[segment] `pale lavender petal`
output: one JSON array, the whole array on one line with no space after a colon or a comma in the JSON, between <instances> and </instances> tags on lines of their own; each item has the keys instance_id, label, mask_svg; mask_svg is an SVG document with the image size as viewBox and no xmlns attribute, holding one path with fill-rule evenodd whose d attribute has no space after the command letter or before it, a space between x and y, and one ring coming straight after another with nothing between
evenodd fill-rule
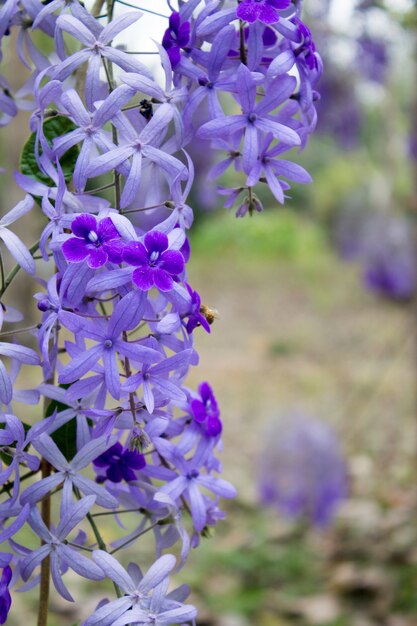
<instances>
[{"instance_id":1,"label":"pale lavender petal","mask_svg":"<svg viewBox=\"0 0 417 626\"><path fill-rule=\"evenodd\" d=\"M87 171L87 175L90 177L95 177L107 172L108 171L115 168L129 158L135 149L131 146L122 146L104 154L95 159L90 165Z\"/></svg>"},{"instance_id":2,"label":"pale lavender petal","mask_svg":"<svg viewBox=\"0 0 417 626\"><path fill-rule=\"evenodd\" d=\"M300 145L301 141L300 137L295 131L288 127L280 123L263 118L257 118L255 122L256 127L266 133L272 133L273 136L285 143L289 145Z\"/></svg>"},{"instance_id":3,"label":"pale lavender petal","mask_svg":"<svg viewBox=\"0 0 417 626\"><path fill-rule=\"evenodd\" d=\"M103 570L104 574L119 586L124 591L131 594L134 593L136 587L131 577L115 558L109 554L101 550L97 550L93 552L93 561ZM86 626L88 625L91 623L87 621ZM92 624L96 622L91 622Z\"/></svg>"},{"instance_id":4,"label":"pale lavender petal","mask_svg":"<svg viewBox=\"0 0 417 626\"><path fill-rule=\"evenodd\" d=\"M64 471L70 467L68 462L53 440L47 434L41 434L32 444L34 448L56 469Z\"/></svg>"},{"instance_id":5,"label":"pale lavender petal","mask_svg":"<svg viewBox=\"0 0 417 626\"><path fill-rule=\"evenodd\" d=\"M197 136L203 139L215 139L221 137L226 137L244 128L247 122L245 115L231 115L215 119L203 124L197 132Z\"/></svg>"},{"instance_id":6,"label":"pale lavender petal","mask_svg":"<svg viewBox=\"0 0 417 626\"><path fill-rule=\"evenodd\" d=\"M100 74L100 69L102 65L102 58L99 54L95 54L90 57L88 65L85 83L85 95L86 103L89 109L93 111L93 103L100 98L101 85Z\"/></svg>"},{"instance_id":7,"label":"pale lavender petal","mask_svg":"<svg viewBox=\"0 0 417 626\"><path fill-rule=\"evenodd\" d=\"M197 484L191 479L188 486L189 498L189 502L191 510L191 514L195 530L198 532L201 532L206 524L207 516L206 508L203 496L199 490Z\"/></svg>"},{"instance_id":8,"label":"pale lavender petal","mask_svg":"<svg viewBox=\"0 0 417 626\"><path fill-rule=\"evenodd\" d=\"M74 484L85 494L89 496L93 496L96 498L96 502L99 506L110 509L115 509L118 505L118 501L102 487L93 481L81 475L77 475L73 480Z\"/></svg>"},{"instance_id":9,"label":"pale lavender petal","mask_svg":"<svg viewBox=\"0 0 417 626\"><path fill-rule=\"evenodd\" d=\"M229 498L227 499L235 498L237 494L235 487L229 482L219 478L212 476L205 476L200 474L196 480L196 482L216 494L224 498Z\"/></svg>"},{"instance_id":10,"label":"pale lavender petal","mask_svg":"<svg viewBox=\"0 0 417 626\"><path fill-rule=\"evenodd\" d=\"M58 80L62 81L73 73L76 69L78 67L89 59L91 55L91 51L88 49L83 49L78 52L72 55L64 61L55 66L52 72L52 78Z\"/></svg>"},{"instance_id":11,"label":"pale lavender petal","mask_svg":"<svg viewBox=\"0 0 417 626\"><path fill-rule=\"evenodd\" d=\"M157 110L140 135L140 141L154 145L160 145L164 137L169 124L173 116L173 108L166 103L163 103Z\"/></svg>"},{"instance_id":12,"label":"pale lavender petal","mask_svg":"<svg viewBox=\"0 0 417 626\"><path fill-rule=\"evenodd\" d=\"M92 369L100 358L103 350L101 345L97 345L84 352L72 359L73 360L62 369L59 375L59 383L66 384L74 382Z\"/></svg>"},{"instance_id":13,"label":"pale lavender petal","mask_svg":"<svg viewBox=\"0 0 417 626\"><path fill-rule=\"evenodd\" d=\"M197 610L194 606L190 605L183 605L183 606L173 609L168 610L158 615L158 622L162 624L177 624L190 621L194 619L197 614Z\"/></svg>"},{"instance_id":14,"label":"pale lavender petal","mask_svg":"<svg viewBox=\"0 0 417 626\"><path fill-rule=\"evenodd\" d=\"M136 344L119 341L113 343L117 350L122 354L133 360L141 363L148 364L159 362L162 358L160 352L148 347Z\"/></svg>"},{"instance_id":15,"label":"pale lavender petal","mask_svg":"<svg viewBox=\"0 0 417 626\"><path fill-rule=\"evenodd\" d=\"M82 577L91 580L101 580L104 578L104 574L101 569L93 562L78 551L72 549L68 546L62 545L59 550L67 565Z\"/></svg>"},{"instance_id":16,"label":"pale lavender petal","mask_svg":"<svg viewBox=\"0 0 417 626\"><path fill-rule=\"evenodd\" d=\"M136 291L132 291L120 300L115 307L110 320L108 328L110 335L114 337L119 337L123 331L131 330L136 327L143 317L146 301L145 295L141 292Z\"/></svg>"},{"instance_id":17,"label":"pale lavender petal","mask_svg":"<svg viewBox=\"0 0 417 626\"><path fill-rule=\"evenodd\" d=\"M32 552L28 556L24 557L21 563L21 568L20 572L23 580L27 581L36 566L40 564L43 559L51 552L51 545L44 545Z\"/></svg>"},{"instance_id":18,"label":"pale lavender petal","mask_svg":"<svg viewBox=\"0 0 417 626\"><path fill-rule=\"evenodd\" d=\"M132 598L125 596L102 606L91 616L83 623L83 626L113 626L115 620L132 607Z\"/></svg>"},{"instance_id":19,"label":"pale lavender petal","mask_svg":"<svg viewBox=\"0 0 417 626\"><path fill-rule=\"evenodd\" d=\"M73 598L66 587L62 579L60 568L59 558L56 550L51 553L51 561L50 565L51 569L51 577L55 587L59 594L65 599L70 602L74 602Z\"/></svg>"},{"instance_id":20,"label":"pale lavender petal","mask_svg":"<svg viewBox=\"0 0 417 626\"><path fill-rule=\"evenodd\" d=\"M228 25L217 33L213 41L208 62L208 74L211 81L216 80L224 63L229 51L233 48L233 44L235 40L236 34L235 28L231 25Z\"/></svg>"},{"instance_id":21,"label":"pale lavender petal","mask_svg":"<svg viewBox=\"0 0 417 626\"><path fill-rule=\"evenodd\" d=\"M241 64L238 69L237 74L238 96L244 113L247 114L253 110L256 96L256 84L249 69L243 64Z\"/></svg>"},{"instance_id":22,"label":"pale lavender petal","mask_svg":"<svg viewBox=\"0 0 417 626\"><path fill-rule=\"evenodd\" d=\"M107 45L107 44L113 40L115 36L127 28L134 23L143 16L142 12L138 11L132 12L132 11L123 14L117 17L104 27L99 37L99 41Z\"/></svg>"},{"instance_id":23,"label":"pale lavender petal","mask_svg":"<svg viewBox=\"0 0 417 626\"><path fill-rule=\"evenodd\" d=\"M45 496L52 490L60 485L64 480L64 476L60 473L56 473L51 476L45 478L38 482L34 483L27 488L22 494L20 500L22 504L31 503L29 504L34 504L39 501Z\"/></svg>"},{"instance_id":24,"label":"pale lavender petal","mask_svg":"<svg viewBox=\"0 0 417 626\"><path fill-rule=\"evenodd\" d=\"M131 167L121 195L121 208L125 208L134 201L140 187L141 182L142 160L142 151L135 150L132 154Z\"/></svg>"},{"instance_id":25,"label":"pale lavender petal","mask_svg":"<svg viewBox=\"0 0 417 626\"><path fill-rule=\"evenodd\" d=\"M56 530L56 536L62 541L66 538L73 529L84 519L96 500L96 496L86 496L77 502L68 510L65 513L61 518Z\"/></svg>"},{"instance_id":26,"label":"pale lavender petal","mask_svg":"<svg viewBox=\"0 0 417 626\"><path fill-rule=\"evenodd\" d=\"M118 399L120 398L121 385L120 381L120 377L117 364L116 355L116 351L108 349L110 350L104 350L102 355L103 361L104 371L106 384L109 392L113 398Z\"/></svg>"},{"instance_id":27,"label":"pale lavender petal","mask_svg":"<svg viewBox=\"0 0 417 626\"><path fill-rule=\"evenodd\" d=\"M13 389L11 381L6 369L4 365L0 359L0 401L7 405L11 402L13 395Z\"/></svg>"},{"instance_id":28,"label":"pale lavender petal","mask_svg":"<svg viewBox=\"0 0 417 626\"><path fill-rule=\"evenodd\" d=\"M69 15L62 15L58 17L56 22L56 26L61 29L67 32L77 39L87 47L93 46L96 39L93 33L79 20L73 16Z\"/></svg>"},{"instance_id":29,"label":"pale lavender petal","mask_svg":"<svg viewBox=\"0 0 417 626\"><path fill-rule=\"evenodd\" d=\"M4 227L0 227L0 239L2 239L5 245L17 263L29 274L34 274L36 270L36 265L30 253L22 241L11 231Z\"/></svg>"},{"instance_id":30,"label":"pale lavender petal","mask_svg":"<svg viewBox=\"0 0 417 626\"><path fill-rule=\"evenodd\" d=\"M249 173L256 163L258 156L258 132L255 126L249 123L246 129L244 138L242 159L243 167L246 173Z\"/></svg>"},{"instance_id":31,"label":"pale lavender petal","mask_svg":"<svg viewBox=\"0 0 417 626\"><path fill-rule=\"evenodd\" d=\"M282 186L270 167L266 166L264 169L267 182L269 188L277 200L282 204L284 203L284 194Z\"/></svg>"},{"instance_id":32,"label":"pale lavender petal","mask_svg":"<svg viewBox=\"0 0 417 626\"><path fill-rule=\"evenodd\" d=\"M34 204L34 200L31 195L27 194L26 197L0 219L0 226L6 226L11 224L31 210Z\"/></svg>"},{"instance_id":33,"label":"pale lavender petal","mask_svg":"<svg viewBox=\"0 0 417 626\"><path fill-rule=\"evenodd\" d=\"M30 365L39 365L40 361L39 357L34 350L26 347L15 344L10 343L0 342L0 354L16 360L22 363Z\"/></svg>"},{"instance_id":34,"label":"pale lavender petal","mask_svg":"<svg viewBox=\"0 0 417 626\"><path fill-rule=\"evenodd\" d=\"M143 593L146 593L155 587L174 569L176 561L175 555L166 554L159 558L148 570L138 585L138 590Z\"/></svg>"}]
</instances>

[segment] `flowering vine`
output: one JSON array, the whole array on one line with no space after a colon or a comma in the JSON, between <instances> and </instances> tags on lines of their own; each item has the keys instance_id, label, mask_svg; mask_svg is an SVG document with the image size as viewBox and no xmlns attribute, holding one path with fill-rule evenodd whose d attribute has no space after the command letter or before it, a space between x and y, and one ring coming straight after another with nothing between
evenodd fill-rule
<instances>
[{"instance_id":1,"label":"flowering vine","mask_svg":"<svg viewBox=\"0 0 417 626\"><path fill-rule=\"evenodd\" d=\"M187 203L195 170L186 148L198 136L220 157L210 174L215 180L231 168L239 185L219 190L239 216L263 209L255 188L264 184L282 204L290 182L309 183L309 174L296 163L280 158L284 152L305 144L316 123L315 105L321 62L307 26L301 22L299 0L181 1L176 9L167 1L169 15L162 43L153 42L165 76L162 86L138 56L111 44L116 36L152 10L144 8L113 15L118 0L96 0L91 13L77 0L43 3L38 0L5 0L0 11L1 47L15 30L17 54L32 76L15 94L2 76L1 125L8 123L22 108L31 110L30 127L32 135L24 147L16 182L27 195L0 220L0 238L17 264L7 276L1 260L0 321L14 325L1 334L0 361L0 434L1 476L0 535L5 551L1 553L0 623L5 623L11 605L10 586L21 590L40 585L38 626L46 626L50 580L63 599L74 600L64 578L68 569L89 580L111 579L117 599L105 598L91 615L83 615L84 626L192 622L197 609L185 603L188 591L182 587L168 593L169 575L184 563L191 547L197 547L200 535L222 518L221 499L235 497L235 487L218 476L222 469L217 454L222 428L218 404L209 383L203 382L196 393L183 384L189 368L199 362L193 343L194 332L209 331L213 316L187 281L186 266L191 256L187 233L193 222L193 210ZM7 301L9 287L21 269L37 278L39 323L33 328L13 326L23 318ZM145 536L154 546L156 559L144 575L134 562L125 570L116 558ZM9 228L15 221L32 210L48 220L30 249ZM32 426L19 419L17 403L37 404L42 397L44 411ZM106 543L99 528L103 515L125 520L116 539ZM20 389L20 372L27 364L38 371L39 384L28 390ZM34 30L53 40L54 52L39 49ZM21 344L25 335L34 337L37 350ZM164 552L180 542L180 559ZM25 524L32 530L33 541L18 534Z\"/></svg>"}]
</instances>

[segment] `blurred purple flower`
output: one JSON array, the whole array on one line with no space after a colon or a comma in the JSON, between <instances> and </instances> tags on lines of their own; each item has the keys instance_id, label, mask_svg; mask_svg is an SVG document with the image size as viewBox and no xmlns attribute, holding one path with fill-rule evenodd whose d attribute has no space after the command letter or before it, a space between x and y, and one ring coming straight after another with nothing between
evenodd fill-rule
<instances>
[{"instance_id":1,"label":"blurred purple flower","mask_svg":"<svg viewBox=\"0 0 417 626\"><path fill-rule=\"evenodd\" d=\"M372 292L393 300L408 300L413 296L416 286L415 259L416 255L411 226L406 218L399 216L378 216L368 221L363 239L362 247L363 279L366 286Z\"/></svg>"},{"instance_id":2,"label":"blurred purple flower","mask_svg":"<svg viewBox=\"0 0 417 626\"><path fill-rule=\"evenodd\" d=\"M388 55L387 44L383 39L376 39L368 35L364 35L358 39L357 67L366 79L382 84L385 82L388 66L389 59Z\"/></svg>"},{"instance_id":3,"label":"blurred purple flower","mask_svg":"<svg viewBox=\"0 0 417 626\"><path fill-rule=\"evenodd\" d=\"M260 462L259 485L262 504L276 506L282 514L291 518L306 517L314 526L325 527L330 524L337 507L346 496L348 490L346 464L341 452L337 438L332 430L324 423L308 416L297 414L290 414L285 419L272 423L267 434L266 441L261 453Z\"/></svg>"}]
</instances>

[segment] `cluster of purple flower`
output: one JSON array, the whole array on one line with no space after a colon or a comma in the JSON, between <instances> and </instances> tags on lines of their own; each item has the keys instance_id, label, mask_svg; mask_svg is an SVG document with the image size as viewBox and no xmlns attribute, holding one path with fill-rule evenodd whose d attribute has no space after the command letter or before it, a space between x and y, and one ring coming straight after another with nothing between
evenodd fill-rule
<instances>
[{"instance_id":1,"label":"cluster of purple flower","mask_svg":"<svg viewBox=\"0 0 417 626\"><path fill-rule=\"evenodd\" d=\"M185 588L168 593L168 577L176 565L174 556L161 553L180 541L180 566L205 529L223 517L218 499L235 497L234 487L215 475L222 470L216 455L222 430L218 405L209 383L202 383L196 393L183 386L189 367L198 363L192 335L199 326L211 332L199 294L188 284L185 267L191 254L186 233L194 218L187 200L193 180L193 164L184 148L197 135L228 154L211 172L215 178L232 166L243 178L242 186L223 190L229 207L239 198L237 215L263 208L252 188L265 182L280 203L290 185L281 178L307 183L310 177L300 166L279 157L292 146L304 146L315 124L315 85L322 67L308 28L300 21L300 3L287 0L248 0L225 3L196 0L180 1L179 11L172 11L162 45L155 44L166 78L161 87L144 64L110 42L143 15L140 10L113 16L114 2L107 2L107 13L94 18L78 0L6 0L0 11L0 42L16 29L19 57L32 71L30 80L14 95L2 77L1 124L7 123L21 107L31 107L31 138L24 148L20 170L14 177L27 196L0 220L0 238L18 265L2 281L1 300L20 267L36 277L43 290L35 295L42 320L32 329L39 351L20 345L17 338L24 328L4 333L16 337L12 342L0 342L0 401L2 405L0 437L1 475L0 536L8 551L1 554L0 623L5 623L10 606L9 584L24 580L23 590L40 582L40 624L46 624L49 569L55 587L64 599L73 600L62 578L68 568L89 580L112 579L118 600L102 602L84 626L188 622L196 616L195 608L185 604ZM144 576L134 563L125 571L113 555L152 531L157 559ZM49 221L30 251L8 226L37 206ZM100 533L97 515L119 516L122 512L133 517L134 530L121 526L121 536L107 546ZM31 426L18 419L11 401L36 404L45 397L45 414ZM14 384L24 364L40 370L43 381L33 389L21 390ZM49 56L37 48L32 29L52 38L56 49ZM38 549L16 534L27 523L42 543ZM22 317L4 302L0 307L0 322L18 322ZM233 115L225 114L218 95L222 94L241 109ZM195 128L196 113L207 100L207 118ZM82 46L68 54L68 36ZM39 249L43 270L38 272L33 254ZM114 207L101 193L114 189ZM96 468L96 481L87 476L90 467ZM103 177L92 190L91 178Z\"/></svg>"}]
</instances>

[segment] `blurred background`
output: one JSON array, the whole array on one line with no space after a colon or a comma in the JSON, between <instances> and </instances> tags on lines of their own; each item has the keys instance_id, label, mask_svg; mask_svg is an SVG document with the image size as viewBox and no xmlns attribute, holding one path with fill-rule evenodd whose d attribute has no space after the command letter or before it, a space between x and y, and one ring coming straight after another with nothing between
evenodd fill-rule
<instances>
[{"instance_id":1,"label":"blurred background","mask_svg":"<svg viewBox=\"0 0 417 626\"><path fill-rule=\"evenodd\" d=\"M326 69L320 87L319 126L306 150L295 158L314 175L313 185L293 187L284 209L264 194L265 213L239 220L226 211L206 175L210 162L201 163L192 203L197 215L191 238L190 284L201 293L203 303L219 311L210 336L202 331L194 334L201 359L188 381L191 387L210 380L222 408L224 427L224 476L239 488L238 500L227 504L227 518L201 543L176 581L190 583L201 626L417 626L417 314L416 310L417 262L415 222L417 207L417 8L408 0L305 0L305 21L310 25ZM1 132L1 163L11 156L16 168L25 130L21 120ZM0 208L3 213L22 196L14 186L9 171L1 176ZM75 610L55 598L51 626L71 624L78 618ZM13 296L34 316L35 310L22 276ZM31 619L31 606L14 597L21 614L10 625ZM11 83L18 80L12 53L6 62ZM31 225L22 221L20 235L31 244ZM87 590L90 603L97 601L92 588ZM162 26L155 20L154 38Z\"/></svg>"}]
</instances>

